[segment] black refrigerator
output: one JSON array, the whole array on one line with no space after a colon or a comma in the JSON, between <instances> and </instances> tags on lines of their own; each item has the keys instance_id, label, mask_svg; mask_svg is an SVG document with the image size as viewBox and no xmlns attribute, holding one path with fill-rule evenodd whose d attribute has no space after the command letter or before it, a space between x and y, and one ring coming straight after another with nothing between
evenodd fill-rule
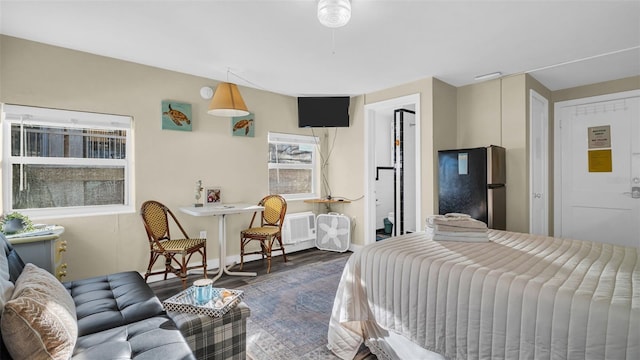
<instances>
[{"instance_id":1,"label":"black refrigerator","mask_svg":"<svg viewBox=\"0 0 640 360\"><path fill-rule=\"evenodd\" d=\"M439 214L456 213L463 213L468 214L475 219L485 222L489 228L506 230L506 189L505 148L498 146L493 145L486 147L438 151L439 171Z\"/></svg>"}]
</instances>

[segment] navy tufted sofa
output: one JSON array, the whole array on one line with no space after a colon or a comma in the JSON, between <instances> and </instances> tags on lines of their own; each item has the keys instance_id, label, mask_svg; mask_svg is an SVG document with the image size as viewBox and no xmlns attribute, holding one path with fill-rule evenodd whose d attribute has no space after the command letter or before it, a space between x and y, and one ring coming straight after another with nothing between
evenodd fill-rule
<instances>
[{"instance_id":1,"label":"navy tufted sofa","mask_svg":"<svg viewBox=\"0 0 640 360\"><path fill-rule=\"evenodd\" d=\"M72 359L179 359L195 359L191 349L175 323L164 311L161 303L138 272L123 272L110 275L63 283L75 303L78 329L78 336L73 353ZM8 264L10 281L14 283L22 271L25 265L6 238L0 232L0 246L5 248L0 250L0 256L6 256ZM3 340L0 340L0 359L11 359Z\"/></svg>"}]
</instances>

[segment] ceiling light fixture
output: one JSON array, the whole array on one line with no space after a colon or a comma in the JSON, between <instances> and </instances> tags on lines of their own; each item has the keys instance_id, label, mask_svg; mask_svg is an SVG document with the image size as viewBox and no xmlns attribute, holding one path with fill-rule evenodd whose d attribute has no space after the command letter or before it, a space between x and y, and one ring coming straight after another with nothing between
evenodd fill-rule
<instances>
[{"instance_id":1,"label":"ceiling light fixture","mask_svg":"<svg viewBox=\"0 0 640 360\"><path fill-rule=\"evenodd\" d=\"M349 0L320 0L318 3L317 16L321 24L330 28L336 28L344 26L349 22L351 15L351 6Z\"/></svg>"},{"instance_id":2,"label":"ceiling light fixture","mask_svg":"<svg viewBox=\"0 0 640 360\"><path fill-rule=\"evenodd\" d=\"M240 116L244 116L249 114L248 109L238 89L237 85L227 82L221 82L217 86L210 103L208 110L208 114L215 116L227 117ZM228 79L229 70L227 71L227 77Z\"/></svg>"},{"instance_id":3,"label":"ceiling light fixture","mask_svg":"<svg viewBox=\"0 0 640 360\"><path fill-rule=\"evenodd\" d=\"M491 73L482 75L477 75L479 76L474 77L474 80L478 81L491 79L500 77L503 74L500 72L495 72Z\"/></svg>"}]
</instances>

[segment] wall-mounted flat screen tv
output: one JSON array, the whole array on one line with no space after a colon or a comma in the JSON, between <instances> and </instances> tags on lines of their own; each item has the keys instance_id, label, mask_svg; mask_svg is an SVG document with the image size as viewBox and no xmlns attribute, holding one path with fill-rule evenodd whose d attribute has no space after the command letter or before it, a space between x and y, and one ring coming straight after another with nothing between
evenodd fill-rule
<instances>
[{"instance_id":1,"label":"wall-mounted flat screen tv","mask_svg":"<svg viewBox=\"0 0 640 360\"><path fill-rule=\"evenodd\" d=\"M298 97L298 123L299 127L349 127L349 111L350 97Z\"/></svg>"}]
</instances>

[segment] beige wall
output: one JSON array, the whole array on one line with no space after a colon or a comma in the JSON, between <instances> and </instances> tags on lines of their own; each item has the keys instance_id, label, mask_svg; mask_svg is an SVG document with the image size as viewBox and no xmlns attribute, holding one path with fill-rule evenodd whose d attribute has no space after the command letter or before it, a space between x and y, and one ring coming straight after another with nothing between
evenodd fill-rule
<instances>
[{"instance_id":1,"label":"beige wall","mask_svg":"<svg viewBox=\"0 0 640 360\"><path fill-rule=\"evenodd\" d=\"M555 91L552 92L552 99L553 103L570 100L602 95L621 92L640 89L640 76L626 78L593 84Z\"/></svg>"},{"instance_id":2,"label":"beige wall","mask_svg":"<svg viewBox=\"0 0 640 360\"><path fill-rule=\"evenodd\" d=\"M422 216L437 213L437 150L485 146L493 144L504 146L507 150L507 229L512 231L529 232L529 93L532 89L550 100L549 129L549 163L551 175L550 182L550 229L553 228L553 101L563 100L629 90L640 88L640 77L626 79L553 92L549 90L528 74L521 74L457 88L434 78L420 80L352 99L352 123L349 129L339 130L336 146L331 164L331 180L333 193L352 198L361 197L364 187L364 140L363 109L364 105L417 93L421 95L422 162ZM354 244L363 244L363 223L364 211L363 200L349 205L343 205L338 211L346 213L357 219L353 240ZM348 177L341 176L347 171Z\"/></svg>"},{"instance_id":3,"label":"beige wall","mask_svg":"<svg viewBox=\"0 0 640 360\"><path fill-rule=\"evenodd\" d=\"M555 102L631 90L640 89L640 77L634 77L551 92L529 74L520 74L458 88L457 103L458 107L457 144L459 148L486 146L492 144L501 145L507 149L507 229L512 231L529 232L529 226L529 93L531 88L549 100L549 151L550 193L549 230L553 228L553 107Z\"/></svg>"},{"instance_id":4,"label":"beige wall","mask_svg":"<svg viewBox=\"0 0 640 360\"><path fill-rule=\"evenodd\" d=\"M507 177L506 181L507 211L507 230L521 232L529 232L529 209L528 184L529 174L528 147L528 117L527 106L529 97L525 85L525 74L502 79L501 96L501 110L499 115L501 119L501 144L506 150L506 169Z\"/></svg>"},{"instance_id":5,"label":"beige wall","mask_svg":"<svg viewBox=\"0 0 640 360\"><path fill-rule=\"evenodd\" d=\"M332 211L337 211L351 217L353 222L352 244L363 245L364 241L365 196L365 178L364 174L365 154L364 106L368 104L418 93L421 95L421 103L422 149L431 148L432 144L431 126L424 126L431 123L431 79L425 79L385 90L352 98L350 128L339 128L337 133L332 130L327 131L329 138L327 143L334 146L330 160L329 180L333 194L356 200L349 204L340 204L332 206ZM433 180L422 181L423 203L423 212L433 213ZM433 169L429 158L423 156L422 173L422 179L433 179Z\"/></svg>"},{"instance_id":6,"label":"beige wall","mask_svg":"<svg viewBox=\"0 0 640 360\"><path fill-rule=\"evenodd\" d=\"M240 89L247 104L256 117L256 136L252 138L231 137L230 119L206 115L207 101L200 98L199 87L217 85L212 80L3 36L0 36L0 102L127 115L134 117L135 167L135 199L136 209L145 199L158 199L174 209L192 202L194 181L201 179L205 185L222 186L223 201L256 203L267 191L267 131L312 135L311 129L297 129L296 98L244 87ZM351 99L351 127L315 131L321 138L324 152L333 146L328 162L328 177L333 195L357 200L349 204L336 205L331 210L344 213L355 219L352 243L363 245L364 203L364 105L417 93L421 96L420 110L422 166L422 216L437 213L437 150L497 144L507 147L508 230L528 232L528 94L531 87L553 101L558 101L640 88L640 77L558 91L551 93L529 75L517 75L502 79L456 88L437 79L427 78ZM138 214L115 215L41 220L66 226L65 238L70 244L66 258L69 266L70 279L131 269L145 271L148 255L146 237ZM194 120L192 132L163 131L160 127L160 102L167 99L191 103ZM209 234L209 259L216 255L217 222L207 218L194 218L178 213L183 225L191 231L207 230ZM247 224L249 215L237 215L228 218L229 239ZM298 201L289 203L289 212L325 210ZM229 240L229 255L237 254L240 246Z\"/></svg>"},{"instance_id":7,"label":"beige wall","mask_svg":"<svg viewBox=\"0 0 640 360\"><path fill-rule=\"evenodd\" d=\"M521 74L465 86L458 89L458 148L478 147L492 145L500 145L506 148L507 190L507 229L512 231L529 232L529 125L528 121L529 107L529 90L534 89L543 96L551 98L550 91L543 86L529 75Z\"/></svg>"},{"instance_id":8,"label":"beige wall","mask_svg":"<svg viewBox=\"0 0 640 360\"><path fill-rule=\"evenodd\" d=\"M201 179L204 185L221 185L223 201L257 203L267 192L267 131L310 134L310 130L297 128L297 107L295 98L244 87L239 88L250 110L255 113L255 138L231 137L231 119L206 115L207 101L198 96L201 86L217 86L212 80L4 36L0 40L0 101L8 103L132 116L134 120L135 172L135 209L146 199L157 199L174 210L183 225L194 237L201 230L208 230L209 259L216 257L217 220L213 218L194 218L179 212L177 208L194 202L193 191L196 181ZM148 260L148 247L142 223L137 213L115 215L35 220L66 226L64 237L69 244L66 260L69 265L69 279L73 279L125 270L145 271ZM193 132L161 130L161 102L165 98L192 104ZM228 216L227 230L229 239L233 239L248 222L251 215ZM298 201L289 203L289 212L311 210L312 206ZM229 240L229 254L239 254L238 242Z\"/></svg>"},{"instance_id":9,"label":"beige wall","mask_svg":"<svg viewBox=\"0 0 640 360\"><path fill-rule=\"evenodd\" d=\"M456 88L437 79L428 78L361 96L352 99L352 120L350 129L339 130L331 161L331 180L333 193L350 198L360 198L364 193L365 182L364 173L365 152L364 135L364 105L370 104L415 94L420 94L421 162L421 178L420 187L422 195L420 200L422 217L437 213L437 150L456 147ZM356 219L355 231L352 240L357 245L364 245L364 199L348 204L342 205L338 210ZM330 137L334 133L329 131Z\"/></svg>"},{"instance_id":10,"label":"beige wall","mask_svg":"<svg viewBox=\"0 0 640 360\"><path fill-rule=\"evenodd\" d=\"M501 118L500 114L501 98L500 92L502 80L498 79L465 86L458 88L457 97L457 148L467 148L482 147L490 145L502 145L501 130Z\"/></svg>"},{"instance_id":11,"label":"beige wall","mask_svg":"<svg viewBox=\"0 0 640 360\"><path fill-rule=\"evenodd\" d=\"M507 192L507 229L513 231L528 232L528 158L527 151L528 135L527 114L528 92L525 87L526 75L517 75L466 86L458 88L457 102L458 110L457 148L463 148L482 147L492 145L497 145L505 147L507 176L506 186Z\"/></svg>"},{"instance_id":12,"label":"beige wall","mask_svg":"<svg viewBox=\"0 0 640 360\"><path fill-rule=\"evenodd\" d=\"M327 206L318 205L316 213L333 211L350 216L352 223L351 243L360 245L364 244L364 198L364 132L363 95L351 98L350 111L350 126L346 128L332 128L325 130L327 138L325 149L331 153L328 159L329 170L327 179L330 186L333 197L341 197L354 200L349 203L338 203Z\"/></svg>"},{"instance_id":13,"label":"beige wall","mask_svg":"<svg viewBox=\"0 0 640 360\"><path fill-rule=\"evenodd\" d=\"M433 214L439 213L438 200L438 150L445 150L457 148L457 133L458 129L457 116L458 107L457 106L457 93L458 89L446 83L434 78L433 81L433 144L434 148L431 157L434 170L434 209Z\"/></svg>"}]
</instances>

